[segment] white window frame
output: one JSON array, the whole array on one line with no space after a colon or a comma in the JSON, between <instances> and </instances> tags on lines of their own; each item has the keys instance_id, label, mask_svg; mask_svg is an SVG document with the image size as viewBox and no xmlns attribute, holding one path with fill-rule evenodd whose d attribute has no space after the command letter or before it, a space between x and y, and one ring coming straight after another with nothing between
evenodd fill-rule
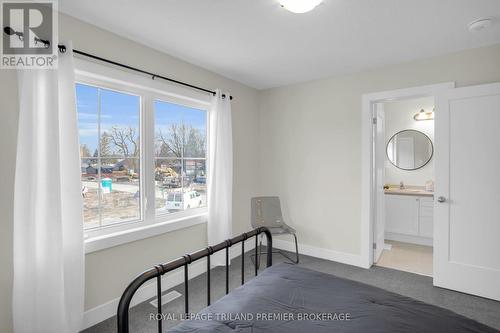
<instances>
[{"instance_id":1,"label":"white window frame","mask_svg":"<svg viewBox=\"0 0 500 333\"><path fill-rule=\"evenodd\" d=\"M92 252L145 238L207 222L207 207L197 208L173 213L157 215L155 205L154 157L155 119L154 101L158 100L203 110L207 111L207 134L206 173L208 174L209 165L208 160L208 139L209 135L208 120L208 115L210 104L210 95L158 80L153 80L149 77L84 60L75 58L75 79L78 83L140 96L141 100L140 129L140 159L141 181L140 185L141 201L141 216L139 220L127 221L105 226L84 230L86 254Z\"/></svg>"}]
</instances>

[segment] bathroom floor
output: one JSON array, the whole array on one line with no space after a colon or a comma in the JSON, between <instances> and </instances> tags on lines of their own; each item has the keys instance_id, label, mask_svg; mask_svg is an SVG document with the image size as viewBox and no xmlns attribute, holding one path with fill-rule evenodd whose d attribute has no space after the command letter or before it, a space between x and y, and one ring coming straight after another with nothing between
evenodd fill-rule
<instances>
[{"instance_id":1,"label":"bathroom floor","mask_svg":"<svg viewBox=\"0 0 500 333\"><path fill-rule=\"evenodd\" d=\"M432 276L433 272L433 247L393 241L387 240L385 242L386 246L382 253L380 258L376 265L378 266L395 269L428 276Z\"/></svg>"}]
</instances>

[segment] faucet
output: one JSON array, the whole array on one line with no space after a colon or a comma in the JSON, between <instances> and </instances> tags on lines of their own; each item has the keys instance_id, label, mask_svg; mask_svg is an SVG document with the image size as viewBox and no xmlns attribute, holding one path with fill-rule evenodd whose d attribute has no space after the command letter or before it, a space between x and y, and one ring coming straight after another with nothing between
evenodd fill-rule
<instances>
[{"instance_id":1,"label":"faucet","mask_svg":"<svg viewBox=\"0 0 500 333\"><path fill-rule=\"evenodd\" d=\"M405 186L403 181L400 181L400 186L398 187L402 190L405 189Z\"/></svg>"}]
</instances>

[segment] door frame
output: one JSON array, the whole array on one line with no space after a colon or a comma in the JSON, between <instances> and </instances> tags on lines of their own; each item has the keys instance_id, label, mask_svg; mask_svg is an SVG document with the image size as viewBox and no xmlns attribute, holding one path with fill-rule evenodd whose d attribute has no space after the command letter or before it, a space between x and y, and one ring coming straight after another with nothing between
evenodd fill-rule
<instances>
[{"instance_id":1,"label":"door frame","mask_svg":"<svg viewBox=\"0 0 500 333\"><path fill-rule=\"evenodd\" d=\"M455 82L446 82L443 83L393 90L371 93L362 95L361 122L361 142L362 146L361 153L361 229L361 246L360 250L361 258L361 266L365 268L370 268L373 264L374 253L373 249L374 235L374 203L376 196L373 175L373 170L375 166L373 164L373 136L372 111L375 103L423 97L436 97L444 91L455 88Z\"/></svg>"}]
</instances>

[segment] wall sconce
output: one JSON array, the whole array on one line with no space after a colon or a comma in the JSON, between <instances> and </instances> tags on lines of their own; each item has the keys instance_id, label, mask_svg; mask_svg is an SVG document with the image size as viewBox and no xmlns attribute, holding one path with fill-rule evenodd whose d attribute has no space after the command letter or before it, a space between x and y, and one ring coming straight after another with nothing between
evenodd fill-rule
<instances>
[{"instance_id":1,"label":"wall sconce","mask_svg":"<svg viewBox=\"0 0 500 333\"><path fill-rule=\"evenodd\" d=\"M423 109L422 109L413 116L414 120L417 121L434 120L434 109L433 107L432 111L427 111L427 112Z\"/></svg>"}]
</instances>

